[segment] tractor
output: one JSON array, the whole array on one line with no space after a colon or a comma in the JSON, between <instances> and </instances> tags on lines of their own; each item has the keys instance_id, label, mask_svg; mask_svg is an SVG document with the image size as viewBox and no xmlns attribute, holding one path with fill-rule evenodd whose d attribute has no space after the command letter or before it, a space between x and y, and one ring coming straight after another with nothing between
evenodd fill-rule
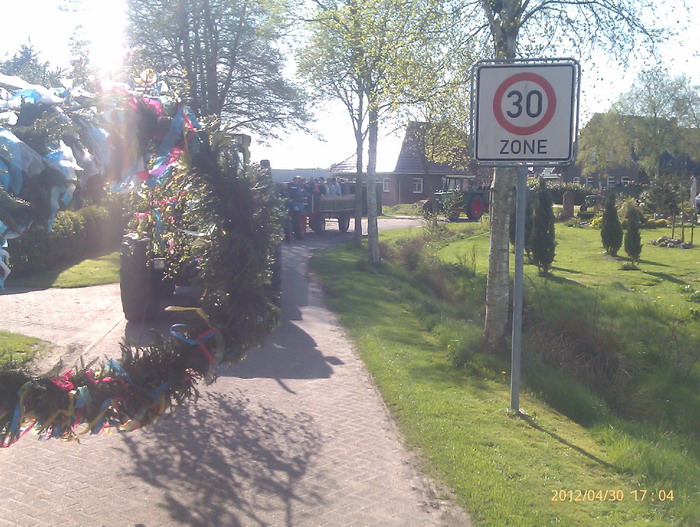
<instances>
[{"instance_id":1,"label":"tractor","mask_svg":"<svg viewBox=\"0 0 700 527\"><path fill-rule=\"evenodd\" d=\"M469 220L478 221L484 213L488 211L489 203L489 190L475 187L474 184L475 176L467 175L452 175L444 177L442 189L434 193L433 198L426 201L423 207L424 215L439 213L445 214L449 221L457 221L463 212Z\"/></svg>"}]
</instances>

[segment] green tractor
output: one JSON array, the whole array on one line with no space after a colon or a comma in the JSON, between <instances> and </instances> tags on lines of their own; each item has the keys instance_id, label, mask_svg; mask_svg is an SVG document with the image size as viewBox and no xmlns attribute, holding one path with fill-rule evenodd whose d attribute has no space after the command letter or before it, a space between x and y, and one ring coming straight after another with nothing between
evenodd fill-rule
<instances>
[{"instance_id":1,"label":"green tractor","mask_svg":"<svg viewBox=\"0 0 700 527\"><path fill-rule=\"evenodd\" d=\"M443 186L441 190L434 193L433 197L424 204L423 211L425 215L440 213L445 214L449 221L455 221L459 219L461 214L465 214L469 220L478 221L489 208L489 189L474 187L475 176L467 175L463 176L451 175L443 177Z\"/></svg>"}]
</instances>

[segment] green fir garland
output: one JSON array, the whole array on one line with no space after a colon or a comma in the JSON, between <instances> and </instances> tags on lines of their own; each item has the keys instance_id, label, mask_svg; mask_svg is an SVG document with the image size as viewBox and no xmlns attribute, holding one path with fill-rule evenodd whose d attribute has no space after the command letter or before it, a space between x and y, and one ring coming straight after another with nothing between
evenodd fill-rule
<instances>
[{"instance_id":1,"label":"green fir garland","mask_svg":"<svg viewBox=\"0 0 700 527\"><path fill-rule=\"evenodd\" d=\"M278 321L279 292L272 288L275 248L280 241L282 210L268 171L239 162L234 145L235 136L213 129L198 132L199 146L197 153L188 151L180 159L172 175L164 184L152 189L145 189L135 221L137 231L153 237L153 252L198 261L201 269L196 283L203 289L201 308L169 308L173 310L189 311L187 324L174 324L168 336L154 335L153 343L145 347L120 343L121 358L109 360L97 367L80 366L38 377L10 368L0 372L0 445L8 447L30 430L37 430L40 437L72 439L107 428L126 432L148 425L173 406L196 400L198 381L214 382L217 366L223 361L240 361L246 349L261 343Z\"/></svg>"}]
</instances>

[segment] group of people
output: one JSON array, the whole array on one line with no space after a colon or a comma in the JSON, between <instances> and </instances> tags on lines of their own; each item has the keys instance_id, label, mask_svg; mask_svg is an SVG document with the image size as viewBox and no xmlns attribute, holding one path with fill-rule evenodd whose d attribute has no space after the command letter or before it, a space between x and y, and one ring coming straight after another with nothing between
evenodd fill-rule
<instances>
[{"instance_id":1,"label":"group of people","mask_svg":"<svg viewBox=\"0 0 700 527\"><path fill-rule=\"evenodd\" d=\"M302 191L314 195L344 195L349 193L349 187L346 181L335 177L331 177L327 179L321 177L308 180L299 176L295 176L292 183L288 184L288 187L292 187L296 191Z\"/></svg>"}]
</instances>

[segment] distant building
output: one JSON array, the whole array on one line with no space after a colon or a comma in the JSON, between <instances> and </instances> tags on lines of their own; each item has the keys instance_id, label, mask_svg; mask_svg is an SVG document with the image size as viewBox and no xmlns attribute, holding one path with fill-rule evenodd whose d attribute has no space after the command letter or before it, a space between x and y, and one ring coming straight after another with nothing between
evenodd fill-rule
<instances>
[{"instance_id":1,"label":"distant building","mask_svg":"<svg viewBox=\"0 0 700 527\"><path fill-rule=\"evenodd\" d=\"M601 172L595 172L582 176L584 162L580 154L577 162L572 165L554 168L554 173L560 176L562 182L580 184L600 190L613 187L635 184L645 184L649 182L648 176L639 167L621 166L612 166ZM671 172L700 178L700 151L694 151L674 155L668 147L659 159L659 169L660 173ZM688 128L678 127L673 121L672 125L680 131L681 142L687 146L695 144L700 149L700 130L696 128ZM596 113L579 133L585 133L586 128L596 126L598 120L603 118L603 114ZM622 122L630 123L647 118L632 116L624 116ZM631 156L634 160L634 151ZM595 153L591 155L599 155Z\"/></svg>"},{"instance_id":2,"label":"distant building","mask_svg":"<svg viewBox=\"0 0 700 527\"><path fill-rule=\"evenodd\" d=\"M430 160L426 153L426 136L431 124L419 122L408 122L404 138L394 171L377 173L377 182L382 186L382 203L389 206L400 204L409 204L430 198L434 192L442 188L442 177L449 175L475 175L477 179L476 184L489 185L492 170L484 168L477 169L476 165L469 165L467 170L458 168L448 163L440 163ZM354 178L356 173L356 155L347 159L331 167L331 175L339 177ZM463 160L467 160L466 143L460 154Z\"/></svg>"}]
</instances>

